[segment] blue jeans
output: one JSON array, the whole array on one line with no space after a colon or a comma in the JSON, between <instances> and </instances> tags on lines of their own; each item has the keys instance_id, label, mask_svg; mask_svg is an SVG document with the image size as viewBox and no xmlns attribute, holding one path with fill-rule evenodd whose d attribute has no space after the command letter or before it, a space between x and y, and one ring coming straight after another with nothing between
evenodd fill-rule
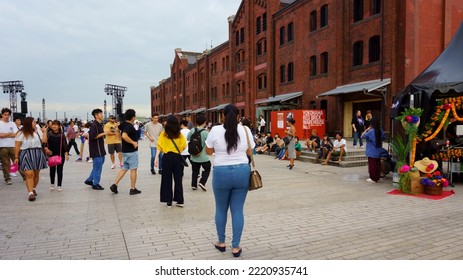
<instances>
[{"instance_id":1,"label":"blue jeans","mask_svg":"<svg viewBox=\"0 0 463 280\"><path fill-rule=\"evenodd\" d=\"M149 148L151 149L150 167L150 170L153 171L154 171L154 162L157 150L157 149L158 148L154 147ZM162 159L163 155L162 151L159 155L159 162L158 169L161 170L162 170Z\"/></svg>"},{"instance_id":2,"label":"blue jeans","mask_svg":"<svg viewBox=\"0 0 463 280\"><path fill-rule=\"evenodd\" d=\"M353 142L353 146L356 146L357 144L357 139L358 139L360 147L364 146L363 145L363 140L360 136L362 132L361 132L357 130L357 131L353 133L354 138Z\"/></svg>"},{"instance_id":3,"label":"blue jeans","mask_svg":"<svg viewBox=\"0 0 463 280\"><path fill-rule=\"evenodd\" d=\"M99 185L101 178L102 168L105 161L105 156L100 156L98 157L93 157L93 163L92 170L87 180L88 181L92 181L94 186Z\"/></svg>"},{"instance_id":4,"label":"blue jeans","mask_svg":"<svg viewBox=\"0 0 463 280\"><path fill-rule=\"evenodd\" d=\"M249 189L250 167L248 164L237 164L239 165L218 166L214 166L212 184L216 207L215 219L218 238L218 242L225 243L225 232L227 221L227 214L229 208L231 212L233 237L232 238L232 247L237 248L239 247L244 224L244 219L243 210L246 197Z\"/></svg>"}]
</instances>

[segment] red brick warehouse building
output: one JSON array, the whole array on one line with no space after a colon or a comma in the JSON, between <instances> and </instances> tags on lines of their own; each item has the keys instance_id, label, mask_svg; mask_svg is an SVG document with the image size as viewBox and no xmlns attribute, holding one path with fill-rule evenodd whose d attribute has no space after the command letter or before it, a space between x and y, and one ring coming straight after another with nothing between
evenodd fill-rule
<instances>
[{"instance_id":1,"label":"red brick warehouse building","mask_svg":"<svg viewBox=\"0 0 463 280\"><path fill-rule=\"evenodd\" d=\"M350 122L355 110L372 110L374 115L383 117L385 129L389 129L387 118L392 98L435 59L445 48L452 38L463 19L463 0L282 0L278 1L254 0L243 0L234 16L229 17L229 40L214 48L203 52L188 52L176 48L170 76L151 88L151 105L153 113L185 115L205 112L214 123L219 121L219 112L226 104L233 103L239 108L242 115L256 119L261 113L269 121L270 111L288 109L325 109L327 132L344 131L345 136L352 136Z\"/></svg>"}]
</instances>

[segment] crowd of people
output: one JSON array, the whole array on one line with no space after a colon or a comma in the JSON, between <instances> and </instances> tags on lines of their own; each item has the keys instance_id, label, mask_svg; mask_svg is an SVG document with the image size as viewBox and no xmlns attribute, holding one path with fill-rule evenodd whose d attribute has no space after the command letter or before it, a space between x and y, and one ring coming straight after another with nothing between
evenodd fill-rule
<instances>
[{"instance_id":1,"label":"crowd of people","mask_svg":"<svg viewBox=\"0 0 463 280\"><path fill-rule=\"evenodd\" d=\"M208 191L207 182L212 171L212 188L215 200L215 218L218 241L214 244L216 249L222 252L226 251L225 232L228 210L231 212L233 232L231 251L236 258L242 253L240 242L244 224L243 210L250 182L242 179L250 176L250 153L274 153L276 159L289 159L287 167L291 171L295 166L295 159L301 154L302 146L295 127L296 119L288 118L285 135L272 134L266 130L266 121L260 116L255 130L252 126L249 118L241 118L238 114L238 109L233 105L228 105L223 109L221 125L212 126L203 115L197 115L193 124L189 118L179 121L174 115L160 120L159 114L154 114L149 122L143 125L136 123L136 112L132 109L126 110L124 122L119 122L111 115L105 125L102 109L92 110L93 121L79 126L73 121L63 124L57 120L37 124L34 118L27 117L21 122L10 122L11 111L7 108L2 109L2 118L0 124L0 154L5 183L11 185L11 165L17 165L20 173L25 182L29 201L36 201L40 170L49 167L50 191L63 191L63 173L65 161L69 161L69 154L72 148L78 157L77 161L84 161L84 144L88 142L88 156L86 161L92 164L92 170L83 183L98 191L106 189L100 184L107 151L110 155L111 169L120 168L109 190L115 195L119 193L119 183L128 171L130 175L129 195L136 195L142 192L137 188L138 150L138 141L144 137L148 139L151 154L149 166L152 175L161 174L159 201L169 208L173 206L184 207L183 179L186 165L192 164L191 190ZM368 182L378 182L380 169L379 152L383 135L376 118L365 120L357 112L352 122L354 133L361 147L363 138L367 143L366 154L368 158L370 178ZM311 135L305 142L308 150L317 154L316 160L325 164L335 156L340 162L347 154L347 143L340 132L333 142L326 133L321 139L313 129ZM246 133L255 135L249 147L246 139ZM210 162L209 155L214 155L214 163ZM80 141L79 149L76 139Z\"/></svg>"}]
</instances>

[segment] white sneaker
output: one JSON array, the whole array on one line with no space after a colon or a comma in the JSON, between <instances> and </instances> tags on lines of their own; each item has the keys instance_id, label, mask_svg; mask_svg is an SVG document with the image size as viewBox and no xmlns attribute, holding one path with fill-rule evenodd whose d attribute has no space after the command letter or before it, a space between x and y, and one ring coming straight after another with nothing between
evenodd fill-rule
<instances>
[{"instance_id":1,"label":"white sneaker","mask_svg":"<svg viewBox=\"0 0 463 280\"><path fill-rule=\"evenodd\" d=\"M114 169L115 168L115 164L112 164L111 167L111 169Z\"/></svg>"},{"instance_id":2,"label":"white sneaker","mask_svg":"<svg viewBox=\"0 0 463 280\"><path fill-rule=\"evenodd\" d=\"M54 185L50 185L50 191L54 191L55 190Z\"/></svg>"},{"instance_id":3,"label":"white sneaker","mask_svg":"<svg viewBox=\"0 0 463 280\"><path fill-rule=\"evenodd\" d=\"M379 183L374 181L370 178L369 178L365 180L368 182L371 183Z\"/></svg>"},{"instance_id":4,"label":"white sneaker","mask_svg":"<svg viewBox=\"0 0 463 280\"><path fill-rule=\"evenodd\" d=\"M60 186L58 186L57 189L58 192L61 192L62 191L62 187Z\"/></svg>"},{"instance_id":5,"label":"white sneaker","mask_svg":"<svg viewBox=\"0 0 463 280\"><path fill-rule=\"evenodd\" d=\"M17 177L17 174L15 173L10 173L10 176L13 177Z\"/></svg>"},{"instance_id":6,"label":"white sneaker","mask_svg":"<svg viewBox=\"0 0 463 280\"><path fill-rule=\"evenodd\" d=\"M353 148L357 149L357 146L355 145L354 144Z\"/></svg>"},{"instance_id":7,"label":"white sneaker","mask_svg":"<svg viewBox=\"0 0 463 280\"><path fill-rule=\"evenodd\" d=\"M93 161L93 159L91 159L87 161L89 162L87 163L92 163Z\"/></svg>"}]
</instances>

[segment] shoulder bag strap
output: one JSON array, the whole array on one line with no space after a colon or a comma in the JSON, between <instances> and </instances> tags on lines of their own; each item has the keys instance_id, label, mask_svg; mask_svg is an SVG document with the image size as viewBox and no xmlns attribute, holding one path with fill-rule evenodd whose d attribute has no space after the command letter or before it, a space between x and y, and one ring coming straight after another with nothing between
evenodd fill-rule
<instances>
[{"instance_id":1,"label":"shoulder bag strap","mask_svg":"<svg viewBox=\"0 0 463 280\"><path fill-rule=\"evenodd\" d=\"M181 153L178 147L173 139L171 139L172 142L179 153L180 155Z\"/></svg>"},{"instance_id":2,"label":"shoulder bag strap","mask_svg":"<svg viewBox=\"0 0 463 280\"><path fill-rule=\"evenodd\" d=\"M250 138L249 137L248 132L246 128L246 127L243 126L244 131L245 130L247 141L249 151L250 150L251 150ZM253 171L255 169L255 165L254 161L253 152L251 152L251 156L250 154L252 167Z\"/></svg>"}]
</instances>

